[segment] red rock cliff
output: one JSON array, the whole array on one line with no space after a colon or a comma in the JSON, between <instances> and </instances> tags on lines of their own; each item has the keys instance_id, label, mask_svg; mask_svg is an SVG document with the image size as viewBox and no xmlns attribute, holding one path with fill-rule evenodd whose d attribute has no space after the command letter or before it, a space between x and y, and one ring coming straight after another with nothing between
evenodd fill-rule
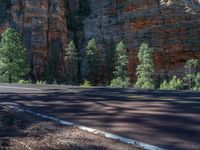
<instances>
[{"instance_id":1,"label":"red rock cliff","mask_svg":"<svg viewBox=\"0 0 200 150\"><path fill-rule=\"evenodd\" d=\"M67 35L67 29L65 13L66 11L65 5L63 0L20 0L14 1L6 0L0 3L0 12L7 11L4 13L0 13L0 18L5 18L0 25L0 33L6 28L10 26L18 30L23 34L24 40L27 50L27 61L32 67L32 75L36 78L40 78L44 70L45 65L47 61L47 56L50 45L54 42L59 43L58 48L62 51L65 47L68 40Z\"/></svg>"},{"instance_id":2,"label":"red rock cliff","mask_svg":"<svg viewBox=\"0 0 200 150\"><path fill-rule=\"evenodd\" d=\"M200 59L200 0L130 0L90 0L91 4L91 16L85 20L85 38L88 39L92 37L96 38L103 52L107 46L106 42L112 39L117 42L123 40L127 47L127 50L129 54L129 71L131 76L134 77L137 63L137 53L139 45L143 42L149 43L155 50L155 64L156 74L163 76L167 74L174 74L181 75L183 71L183 66L187 59L196 58Z\"/></svg>"},{"instance_id":3,"label":"red rock cliff","mask_svg":"<svg viewBox=\"0 0 200 150\"><path fill-rule=\"evenodd\" d=\"M200 0L88 0L90 6L91 12L90 16L84 18L83 23L83 31L73 34L74 31L70 31L70 36L82 35L78 42L79 50L84 50L84 42L91 38L95 38L97 41L99 49L102 51L103 59L105 58L105 50L109 48L109 41L113 41L116 43L123 40L127 48L129 56L129 70L130 76L134 78L137 61L137 54L138 48L142 42L148 42L155 50L155 63L156 75L161 75L161 76L174 74L181 75L183 72L183 66L186 60L193 58L200 59ZM68 40L67 36L68 32L66 22L67 22L65 14L80 9L80 0L28 0L18 0L14 1L6 0L4 1L0 1L0 32L10 25L23 33L25 44L27 48L27 59L32 66L33 70L33 74L36 78L41 77L47 59L47 55L50 45L54 42L59 43L59 48L63 50Z\"/></svg>"}]
</instances>

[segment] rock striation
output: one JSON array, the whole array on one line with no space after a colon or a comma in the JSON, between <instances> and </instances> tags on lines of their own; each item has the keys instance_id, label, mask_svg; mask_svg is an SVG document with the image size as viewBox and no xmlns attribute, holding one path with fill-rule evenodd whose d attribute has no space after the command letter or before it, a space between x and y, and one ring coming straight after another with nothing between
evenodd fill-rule
<instances>
[{"instance_id":1,"label":"rock striation","mask_svg":"<svg viewBox=\"0 0 200 150\"><path fill-rule=\"evenodd\" d=\"M108 49L108 41L114 40L115 42L124 41L127 47L127 51L129 55L129 70L130 76L134 78L137 62L137 56L138 48L142 42L146 42L155 49L155 68L156 72L155 74L158 78L164 76L176 74L177 75L182 75L184 63L189 59L194 58L200 59L200 0L100 0L90 0L91 10L91 15L84 21L84 27L85 39L96 38L102 51L104 51L106 46Z\"/></svg>"},{"instance_id":2,"label":"rock striation","mask_svg":"<svg viewBox=\"0 0 200 150\"><path fill-rule=\"evenodd\" d=\"M48 51L52 45L56 45L53 43L56 43L57 48L60 50L61 54L65 47L68 40L67 33L66 16L65 18L66 10L65 4L63 0L6 0L2 0L0 3L0 16L1 20L0 27L0 32L4 31L7 27L11 27L22 33L24 40L25 45L27 49L27 63L31 64L32 70L32 74L33 78L41 78L44 71L45 67L48 57Z\"/></svg>"},{"instance_id":3,"label":"rock striation","mask_svg":"<svg viewBox=\"0 0 200 150\"><path fill-rule=\"evenodd\" d=\"M61 56L69 37L73 38L78 36L78 45L79 50L84 50L84 46L87 40L94 37L97 41L98 47L101 50L103 62L105 59L106 51L109 51L111 43L115 43L122 41L125 43L129 57L129 72L133 81L135 78L136 67L138 62L137 57L138 48L142 42L146 42L155 49L155 77L160 78L164 76L177 75L182 75L184 71L183 67L185 62L189 59L194 58L200 59L200 0L55 0L0 0L0 33L8 26L15 28L23 34L24 39L27 50L27 61L32 67L32 75L36 78L40 78L45 68L45 65L48 59L47 55L52 44L57 46L61 53ZM86 1L89 3L90 13L80 19L86 3ZM70 28L66 26L72 23L74 18L79 21L77 24L73 24ZM74 14L79 14L78 18L76 15L69 19L69 14ZM60 66L62 66L62 62L60 62Z\"/></svg>"}]
</instances>

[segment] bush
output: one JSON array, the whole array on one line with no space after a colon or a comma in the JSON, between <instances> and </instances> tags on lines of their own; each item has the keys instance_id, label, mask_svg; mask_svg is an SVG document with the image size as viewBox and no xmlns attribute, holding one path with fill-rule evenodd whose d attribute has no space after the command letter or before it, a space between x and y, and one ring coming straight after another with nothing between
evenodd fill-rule
<instances>
[{"instance_id":1,"label":"bush","mask_svg":"<svg viewBox=\"0 0 200 150\"><path fill-rule=\"evenodd\" d=\"M124 79L126 80L122 80L119 76L118 78L112 80L110 86L110 87L117 88L125 88L130 87L130 80L127 76L127 78Z\"/></svg>"},{"instance_id":2,"label":"bush","mask_svg":"<svg viewBox=\"0 0 200 150\"><path fill-rule=\"evenodd\" d=\"M29 80L22 80L24 79L20 80L17 82L20 84L30 84L32 82Z\"/></svg>"},{"instance_id":3,"label":"bush","mask_svg":"<svg viewBox=\"0 0 200 150\"><path fill-rule=\"evenodd\" d=\"M165 79L164 82L160 85L160 89L163 90L169 90L169 84Z\"/></svg>"},{"instance_id":4,"label":"bush","mask_svg":"<svg viewBox=\"0 0 200 150\"><path fill-rule=\"evenodd\" d=\"M197 73L194 79L194 85L193 90L200 90L200 72L198 73Z\"/></svg>"},{"instance_id":5,"label":"bush","mask_svg":"<svg viewBox=\"0 0 200 150\"><path fill-rule=\"evenodd\" d=\"M163 90L178 90L182 89L183 85L183 84L182 80L178 78L175 76L174 76L170 82L167 82L166 80L161 84L160 89Z\"/></svg>"},{"instance_id":6,"label":"bush","mask_svg":"<svg viewBox=\"0 0 200 150\"><path fill-rule=\"evenodd\" d=\"M37 81L36 84L41 85L47 84L46 83L46 81Z\"/></svg>"},{"instance_id":7,"label":"bush","mask_svg":"<svg viewBox=\"0 0 200 150\"><path fill-rule=\"evenodd\" d=\"M91 87L92 86L90 81L86 80L85 80L82 86L82 87L87 88Z\"/></svg>"},{"instance_id":8,"label":"bush","mask_svg":"<svg viewBox=\"0 0 200 150\"><path fill-rule=\"evenodd\" d=\"M150 80L144 79L140 78L142 79L140 79L136 82L135 87L137 89L155 89L155 86L153 82L153 79L148 79Z\"/></svg>"},{"instance_id":9,"label":"bush","mask_svg":"<svg viewBox=\"0 0 200 150\"><path fill-rule=\"evenodd\" d=\"M198 60L194 59L191 59L187 61L185 65L185 69L186 69L185 75L183 79L190 90L194 89L195 87L195 79L197 74L196 69L197 71Z\"/></svg>"}]
</instances>

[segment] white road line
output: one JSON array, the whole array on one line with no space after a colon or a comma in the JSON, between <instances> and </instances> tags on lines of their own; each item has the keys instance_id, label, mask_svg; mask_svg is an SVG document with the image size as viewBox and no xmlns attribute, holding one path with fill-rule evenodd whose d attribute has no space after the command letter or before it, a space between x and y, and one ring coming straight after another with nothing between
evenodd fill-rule
<instances>
[{"instance_id":1,"label":"white road line","mask_svg":"<svg viewBox=\"0 0 200 150\"><path fill-rule=\"evenodd\" d=\"M10 89L14 89L25 90L33 90L40 91L40 89L34 88L30 88L20 87L6 86L0 86L0 88Z\"/></svg>"},{"instance_id":2,"label":"white road line","mask_svg":"<svg viewBox=\"0 0 200 150\"><path fill-rule=\"evenodd\" d=\"M34 116L41 117L39 118L45 119L56 122L57 123L68 126L72 126L78 128L78 129L86 131L91 133L100 135L106 138L107 138L120 141L124 143L134 145L136 147L141 148L147 150L166 150L166 149L145 143L120 136L106 132L102 131L92 128L84 126L79 125L68 121L62 120L59 119L51 116L46 115L29 110L20 108L15 106L7 105L0 103L3 107L13 109L19 112L21 112L33 115Z\"/></svg>"}]
</instances>

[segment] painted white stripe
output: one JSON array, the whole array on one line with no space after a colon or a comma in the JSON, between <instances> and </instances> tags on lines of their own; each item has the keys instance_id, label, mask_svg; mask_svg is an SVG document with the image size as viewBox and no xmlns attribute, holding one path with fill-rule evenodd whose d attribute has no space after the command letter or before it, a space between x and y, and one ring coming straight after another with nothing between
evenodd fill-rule
<instances>
[{"instance_id":1,"label":"painted white stripe","mask_svg":"<svg viewBox=\"0 0 200 150\"><path fill-rule=\"evenodd\" d=\"M35 90L40 91L40 89L34 88L30 88L20 87L6 86L0 86L0 88L10 89L14 89L25 90Z\"/></svg>"},{"instance_id":2,"label":"painted white stripe","mask_svg":"<svg viewBox=\"0 0 200 150\"><path fill-rule=\"evenodd\" d=\"M13 109L19 112L27 113L32 115L35 116L39 117L43 119L45 119L56 122L57 123L68 126L72 126L78 128L78 129L86 131L91 133L100 135L107 138L120 141L124 143L134 145L136 147L141 148L147 150L166 150L166 149L145 143L131 139L120 136L106 132L95 129L89 127L83 126L70 122L63 120L61 120L57 118L50 116L35 112L30 110L18 108L19 107L9 105L1 104L2 105L7 108Z\"/></svg>"}]
</instances>

